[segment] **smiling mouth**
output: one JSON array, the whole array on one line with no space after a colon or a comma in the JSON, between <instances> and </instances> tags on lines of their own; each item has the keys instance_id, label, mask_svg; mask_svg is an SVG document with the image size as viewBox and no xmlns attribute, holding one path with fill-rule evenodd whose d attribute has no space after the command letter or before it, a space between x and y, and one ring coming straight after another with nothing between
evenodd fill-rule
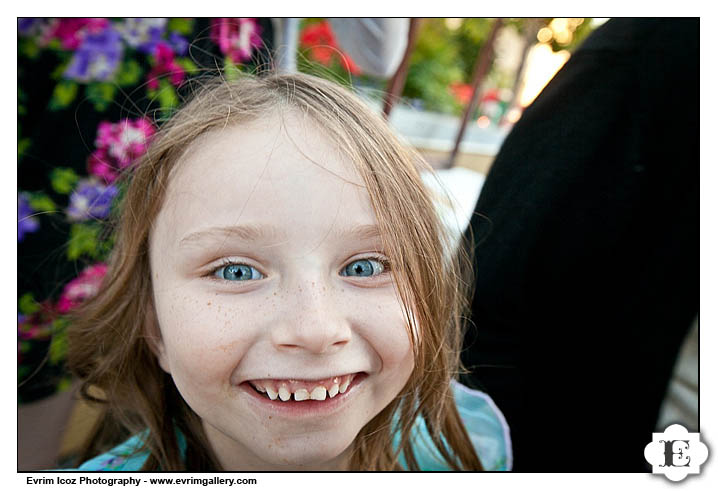
<instances>
[{"instance_id":1,"label":"smiling mouth","mask_svg":"<svg viewBox=\"0 0 718 491\"><path fill-rule=\"evenodd\" d=\"M250 380L248 382L254 389L257 393L262 394L272 401L278 400L284 402L295 401L299 402L312 400L317 401L323 401L328 398L331 399L346 392L351 386L353 381L358 374L355 373L347 375L339 376L318 380L296 380L290 379L286 380L276 379Z\"/></svg>"}]
</instances>

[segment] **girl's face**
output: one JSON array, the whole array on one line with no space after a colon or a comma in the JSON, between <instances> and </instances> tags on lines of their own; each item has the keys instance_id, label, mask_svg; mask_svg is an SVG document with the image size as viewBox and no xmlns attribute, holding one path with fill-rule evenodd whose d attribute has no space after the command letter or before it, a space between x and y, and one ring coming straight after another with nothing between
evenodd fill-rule
<instances>
[{"instance_id":1,"label":"girl's face","mask_svg":"<svg viewBox=\"0 0 718 491\"><path fill-rule=\"evenodd\" d=\"M216 130L197 140L178 164L169 186L166 201L153 227L150 252L155 307L161 335L155 346L161 367L170 374L186 402L201 417L208 439L225 469L325 469L346 468L357 432L397 396L413 370L413 358L405 318L381 244L369 198L355 169L308 118L294 114Z\"/></svg>"}]
</instances>

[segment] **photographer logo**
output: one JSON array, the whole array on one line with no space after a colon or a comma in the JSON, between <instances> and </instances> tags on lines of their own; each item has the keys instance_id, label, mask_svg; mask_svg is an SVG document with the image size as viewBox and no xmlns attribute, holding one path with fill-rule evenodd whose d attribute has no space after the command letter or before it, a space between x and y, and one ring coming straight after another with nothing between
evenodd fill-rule
<instances>
[{"instance_id":1,"label":"photographer logo","mask_svg":"<svg viewBox=\"0 0 718 491\"><path fill-rule=\"evenodd\" d=\"M706 461L708 454L708 447L701 442L699 433L690 433L682 426L678 424L670 425L663 433L653 433L653 441L644 448L644 455L647 461L652 465L654 474L663 474L672 481L681 481L689 474L699 474L701 465Z\"/></svg>"}]
</instances>

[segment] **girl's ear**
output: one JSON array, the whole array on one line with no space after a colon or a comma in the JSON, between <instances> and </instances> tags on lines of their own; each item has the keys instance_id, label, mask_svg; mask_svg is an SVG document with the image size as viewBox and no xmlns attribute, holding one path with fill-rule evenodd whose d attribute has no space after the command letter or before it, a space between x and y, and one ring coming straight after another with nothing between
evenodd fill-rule
<instances>
[{"instance_id":1,"label":"girl's ear","mask_svg":"<svg viewBox=\"0 0 718 491\"><path fill-rule=\"evenodd\" d=\"M152 301L150 301L146 310L144 329L144 335L150 349L157 359L160 366L165 372L170 373L169 366L167 361L165 348L155 309Z\"/></svg>"}]
</instances>

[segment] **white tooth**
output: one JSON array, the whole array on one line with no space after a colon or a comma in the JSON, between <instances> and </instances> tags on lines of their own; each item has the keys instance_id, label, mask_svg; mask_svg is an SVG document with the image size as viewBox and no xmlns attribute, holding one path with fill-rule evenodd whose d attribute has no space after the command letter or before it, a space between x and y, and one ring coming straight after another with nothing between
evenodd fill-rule
<instances>
[{"instance_id":1,"label":"white tooth","mask_svg":"<svg viewBox=\"0 0 718 491\"><path fill-rule=\"evenodd\" d=\"M259 392L266 393L266 389L263 387L259 386L255 386L255 387Z\"/></svg>"},{"instance_id":2,"label":"white tooth","mask_svg":"<svg viewBox=\"0 0 718 491\"><path fill-rule=\"evenodd\" d=\"M305 389L300 389L296 391L295 390L294 397L295 401L301 401L309 399L310 395L308 391Z\"/></svg>"},{"instance_id":3,"label":"white tooth","mask_svg":"<svg viewBox=\"0 0 718 491\"><path fill-rule=\"evenodd\" d=\"M321 386L317 386L312 390L311 395L311 399L314 400L325 400L327 395L327 390L325 387Z\"/></svg>"},{"instance_id":4,"label":"white tooth","mask_svg":"<svg viewBox=\"0 0 718 491\"><path fill-rule=\"evenodd\" d=\"M336 384L332 385L328 392L329 397L332 398L336 396L339 392L339 387L338 383L334 383Z\"/></svg>"},{"instance_id":5,"label":"white tooth","mask_svg":"<svg viewBox=\"0 0 718 491\"><path fill-rule=\"evenodd\" d=\"M291 398L291 394L285 386L281 386L283 387L280 387L278 392L279 398L283 401L287 401Z\"/></svg>"},{"instance_id":6,"label":"white tooth","mask_svg":"<svg viewBox=\"0 0 718 491\"><path fill-rule=\"evenodd\" d=\"M343 382L339 387L339 392L342 393L346 392L350 382L348 379L347 381Z\"/></svg>"},{"instance_id":7,"label":"white tooth","mask_svg":"<svg viewBox=\"0 0 718 491\"><path fill-rule=\"evenodd\" d=\"M271 400L276 400L278 395L278 393L273 389L269 387L267 387L266 390L268 395Z\"/></svg>"}]
</instances>

